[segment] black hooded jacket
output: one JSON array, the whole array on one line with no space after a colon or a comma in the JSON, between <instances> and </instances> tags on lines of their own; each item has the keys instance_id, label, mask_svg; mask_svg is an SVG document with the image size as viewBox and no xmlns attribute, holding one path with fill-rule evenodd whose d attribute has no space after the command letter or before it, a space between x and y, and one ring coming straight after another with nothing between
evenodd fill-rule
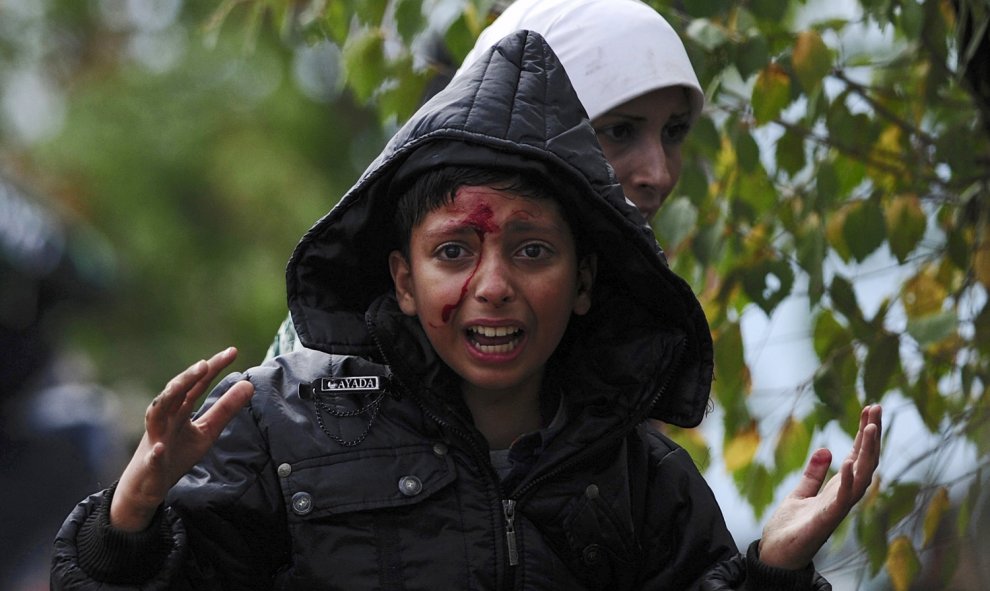
<instances>
[{"instance_id":1,"label":"black hooded jacket","mask_svg":"<svg viewBox=\"0 0 990 591\"><path fill-rule=\"evenodd\" d=\"M691 427L702 420L712 375L712 344L703 312L686 283L669 270L656 243L625 200L560 63L540 36L524 31L507 38L427 104L403 127L343 199L302 238L287 267L288 303L299 336L307 348L222 380L203 407L207 408L238 379L251 379L256 393L201 462L175 486L152 529L128 536L108 527L109 489L86 500L68 517L56 541L52 589L695 589L811 589L812 571L776 571L738 553L711 492L685 451L645 425L648 416ZM387 254L398 247L392 230L397 185L438 163L531 171L553 181L562 205L599 259L590 313L573 319L543 381L561 398L564 423L551 437L538 437L525 472L502 481L489 461L489 450L460 399L456 377L436 356L418 323L398 310L387 266Z\"/></svg>"}]
</instances>

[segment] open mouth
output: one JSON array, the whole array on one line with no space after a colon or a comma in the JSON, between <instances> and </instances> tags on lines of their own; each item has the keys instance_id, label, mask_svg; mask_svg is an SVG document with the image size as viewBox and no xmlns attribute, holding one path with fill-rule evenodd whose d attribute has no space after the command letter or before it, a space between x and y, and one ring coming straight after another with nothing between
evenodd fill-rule
<instances>
[{"instance_id":1,"label":"open mouth","mask_svg":"<svg viewBox=\"0 0 990 591\"><path fill-rule=\"evenodd\" d=\"M480 352L488 354L504 354L510 352L520 343L523 332L520 328L503 326L496 327L488 326L473 326L468 328L468 337L473 346Z\"/></svg>"}]
</instances>

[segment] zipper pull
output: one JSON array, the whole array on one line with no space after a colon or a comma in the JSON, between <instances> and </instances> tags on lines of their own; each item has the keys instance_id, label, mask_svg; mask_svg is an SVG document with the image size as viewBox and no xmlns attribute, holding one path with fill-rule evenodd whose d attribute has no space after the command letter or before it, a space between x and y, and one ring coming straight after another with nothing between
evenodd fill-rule
<instances>
[{"instance_id":1,"label":"zipper pull","mask_svg":"<svg viewBox=\"0 0 990 591\"><path fill-rule=\"evenodd\" d=\"M506 525L505 529L509 562L510 567L518 565L519 559L516 542L516 533L514 528L515 508L516 500L502 500L504 517L506 521Z\"/></svg>"}]
</instances>

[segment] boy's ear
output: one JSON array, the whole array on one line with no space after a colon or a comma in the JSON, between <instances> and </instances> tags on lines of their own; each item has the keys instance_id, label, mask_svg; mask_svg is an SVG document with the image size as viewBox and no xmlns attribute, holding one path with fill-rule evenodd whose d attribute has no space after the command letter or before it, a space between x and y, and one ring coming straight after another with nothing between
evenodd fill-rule
<instances>
[{"instance_id":1,"label":"boy's ear","mask_svg":"<svg viewBox=\"0 0 990 591\"><path fill-rule=\"evenodd\" d=\"M389 255L389 266L395 289L395 293L397 301L402 312L409 316L416 316L417 312L413 288L413 282L411 270L409 263L399 250L394 250Z\"/></svg>"},{"instance_id":2,"label":"boy's ear","mask_svg":"<svg viewBox=\"0 0 990 591\"><path fill-rule=\"evenodd\" d=\"M590 309L592 301L591 296L595 278L597 271L597 259L596 255L592 254L585 257L579 262L577 286L577 292L573 308L573 312L578 315L585 315Z\"/></svg>"}]
</instances>

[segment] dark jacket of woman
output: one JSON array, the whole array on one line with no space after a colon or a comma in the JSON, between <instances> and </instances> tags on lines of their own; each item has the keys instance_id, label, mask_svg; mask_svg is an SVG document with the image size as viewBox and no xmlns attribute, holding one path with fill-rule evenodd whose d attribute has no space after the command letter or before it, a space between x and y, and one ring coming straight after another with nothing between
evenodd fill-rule
<instances>
[{"instance_id":1,"label":"dark jacket of woman","mask_svg":"<svg viewBox=\"0 0 990 591\"><path fill-rule=\"evenodd\" d=\"M349 193L302 238L287 267L289 307L298 333L307 348L223 380L208 398L207 407L238 379L250 379L257 391L204 459L174 487L151 529L128 536L108 527L110 489L86 499L70 515L57 537L52 589L582 589L812 589L813 571L778 571L738 553L711 492L686 452L645 425L649 416L687 427L698 424L706 408L712 373L712 344L703 312L686 283L668 269L659 248L625 200L562 67L540 36L523 31L510 37L426 105L398 133ZM398 310L386 262L388 253L398 247L392 231L396 186L438 163L529 171L553 181L563 206L599 260L592 310L573 320L547 368L542 397L556 422L515 442L513 471L502 479L491 465L487 443L472 423L452 372L436 357L418 323Z\"/></svg>"}]
</instances>

